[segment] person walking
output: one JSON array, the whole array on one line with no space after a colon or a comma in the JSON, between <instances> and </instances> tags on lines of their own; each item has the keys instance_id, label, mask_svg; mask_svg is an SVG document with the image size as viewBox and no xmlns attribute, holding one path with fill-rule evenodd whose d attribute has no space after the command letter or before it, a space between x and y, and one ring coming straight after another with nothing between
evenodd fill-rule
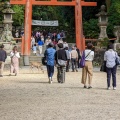
<instances>
[{"instance_id":1,"label":"person walking","mask_svg":"<svg viewBox=\"0 0 120 120\"><path fill-rule=\"evenodd\" d=\"M65 49L67 56L67 61L66 68L66 72L70 72L69 71L70 66L69 65L71 57L70 59L70 53L68 49L68 47L63 48Z\"/></svg>"},{"instance_id":2,"label":"person walking","mask_svg":"<svg viewBox=\"0 0 120 120\"><path fill-rule=\"evenodd\" d=\"M108 46L108 50L105 52L104 57L104 61L106 61L106 66L107 80L107 87L108 91L110 88L110 84L111 74L112 76L112 82L113 90L116 90L116 76L117 66L115 62L116 56L119 60L119 57L117 53L117 51L116 53L113 49L113 44L109 44Z\"/></svg>"},{"instance_id":3,"label":"person walking","mask_svg":"<svg viewBox=\"0 0 120 120\"><path fill-rule=\"evenodd\" d=\"M77 47L76 45L74 46L78 54L78 59L77 64L78 68L80 68L80 64L78 63L80 63L81 55L80 56L80 51Z\"/></svg>"},{"instance_id":4,"label":"person walking","mask_svg":"<svg viewBox=\"0 0 120 120\"><path fill-rule=\"evenodd\" d=\"M76 51L75 47L72 47L71 56L72 69L72 72L75 72L75 69L77 73L78 72L77 67L78 55L77 51Z\"/></svg>"},{"instance_id":5,"label":"person walking","mask_svg":"<svg viewBox=\"0 0 120 120\"><path fill-rule=\"evenodd\" d=\"M46 50L48 48L48 44L52 42L52 39L51 41L50 36L48 36L48 37L45 41L46 46Z\"/></svg>"},{"instance_id":6,"label":"person walking","mask_svg":"<svg viewBox=\"0 0 120 120\"><path fill-rule=\"evenodd\" d=\"M3 77L3 74L4 64L7 57L7 54L5 50L4 49L4 45L1 45L0 48L0 77Z\"/></svg>"},{"instance_id":7,"label":"person walking","mask_svg":"<svg viewBox=\"0 0 120 120\"><path fill-rule=\"evenodd\" d=\"M54 46L51 42L50 44L49 42L48 47L45 52L44 55L46 59L47 63L47 72L49 80L49 83L52 83L53 79L52 79L54 72L54 65L55 53L55 49L52 47Z\"/></svg>"},{"instance_id":8,"label":"person walking","mask_svg":"<svg viewBox=\"0 0 120 120\"><path fill-rule=\"evenodd\" d=\"M58 44L59 50L57 50L55 54L55 58L57 69L57 77L58 83L64 83L65 81L65 73L66 69L67 57L66 52L63 48L63 44L61 43Z\"/></svg>"},{"instance_id":9,"label":"person walking","mask_svg":"<svg viewBox=\"0 0 120 120\"><path fill-rule=\"evenodd\" d=\"M35 43L32 48L34 56L35 55L37 55L37 47Z\"/></svg>"},{"instance_id":10,"label":"person walking","mask_svg":"<svg viewBox=\"0 0 120 120\"><path fill-rule=\"evenodd\" d=\"M17 46L14 46L13 48L13 52L12 50L10 54L11 60L10 68L10 72L9 76L10 76L13 74L11 73L15 73L15 76L17 76L19 71L19 61L20 55L18 51L17 50Z\"/></svg>"},{"instance_id":11,"label":"person walking","mask_svg":"<svg viewBox=\"0 0 120 120\"><path fill-rule=\"evenodd\" d=\"M16 42L17 43L18 43L18 39L16 38L19 38L19 31L17 29L15 34Z\"/></svg>"},{"instance_id":12,"label":"person walking","mask_svg":"<svg viewBox=\"0 0 120 120\"><path fill-rule=\"evenodd\" d=\"M35 37L33 35L31 38L31 49L32 49L35 43Z\"/></svg>"},{"instance_id":13,"label":"person walking","mask_svg":"<svg viewBox=\"0 0 120 120\"><path fill-rule=\"evenodd\" d=\"M42 51L44 43L39 37L38 44L39 53L41 56L42 52Z\"/></svg>"},{"instance_id":14,"label":"person walking","mask_svg":"<svg viewBox=\"0 0 120 120\"><path fill-rule=\"evenodd\" d=\"M85 51L85 65L82 69L82 79L81 83L84 84L84 88L87 88L86 82L87 78L87 74L88 76L88 89L92 88L92 83L93 71L93 67L92 62L94 58L94 51L92 51L93 46L92 43L88 43L87 45L87 49L85 49L84 53Z\"/></svg>"}]
</instances>

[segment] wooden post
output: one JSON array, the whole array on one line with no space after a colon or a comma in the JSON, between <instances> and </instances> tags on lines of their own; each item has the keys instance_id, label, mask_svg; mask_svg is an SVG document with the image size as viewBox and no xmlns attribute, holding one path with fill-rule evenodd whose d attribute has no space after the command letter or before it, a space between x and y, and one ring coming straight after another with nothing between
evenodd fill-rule
<instances>
[{"instance_id":1,"label":"wooden post","mask_svg":"<svg viewBox=\"0 0 120 120\"><path fill-rule=\"evenodd\" d=\"M76 0L75 11L75 21L76 35L76 44L79 49L82 50L83 44L82 46L83 42L82 44L83 40L83 36L82 23L82 11L81 0Z\"/></svg>"},{"instance_id":2,"label":"wooden post","mask_svg":"<svg viewBox=\"0 0 120 120\"><path fill-rule=\"evenodd\" d=\"M84 50L85 48L85 40L83 34L82 17L82 6L97 6L97 2L85 2L85 0L80 0L64 1L52 0L48 1L40 0L10 0L10 3L13 4L21 4L25 5L26 3L25 14L25 30L24 35L25 33L24 44L24 53L23 51L24 59L24 63L25 65L29 65L29 58L30 52L31 36L31 32L32 16L32 5L46 5L44 6L48 5L61 6L75 6L75 17L76 39L76 43L77 47L81 50Z\"/></svg>"},{"instance_id":3,"label":"wooden post","mask_svg":"<svg viewBox=\"0 0 120 120\"><path fill-rule=\"evenodd\" d=\"M31 31L32 17L32 0L28 0L26 1L25 14L25 25L24 38L25 36L24 41L24 65L29 65L29 58L30 52L31 48L30 50L31 38Z\"/></svg>"},{"instance_id":4,"label":"wooden post","mask_svg":"<svg viewBox=\"0 0 120 120\"><path fill-rule=\"evenodd\" d=\"M24 36L22 36L21 47L21 55L24 55Z\"/></svg>"}]
</instances>

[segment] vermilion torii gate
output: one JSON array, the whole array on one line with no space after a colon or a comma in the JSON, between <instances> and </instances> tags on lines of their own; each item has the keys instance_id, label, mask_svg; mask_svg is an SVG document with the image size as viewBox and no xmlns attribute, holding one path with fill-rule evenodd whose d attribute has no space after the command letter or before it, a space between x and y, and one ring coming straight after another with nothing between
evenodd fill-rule
<instances>
[{"instance_id":1,"label":"vermilion torii gate","mask_svg":"<svg viewBox=\"0 0 120 120\"><path fill-rule=\"evenodd\" d=\"M65 1L49 0L44 1L46 0L10 0L10 4L26 5L25 12L25 30L24 34L25 32L24 41L24 50L23 52L25 63L26 61L25 65L29 65L28 60L29 62L30 49L31 37L31 33L32 17L32 5L40 5L49 6L47 5L52 6L75 6L75 21L76 37L76 43L77 47L81 50L84 50L85 48L85 40L83 35L82 20L82 6L95 6L98 4L95 2L86 2L83 0L79 0Z\"/></svg>"}]
</instances>

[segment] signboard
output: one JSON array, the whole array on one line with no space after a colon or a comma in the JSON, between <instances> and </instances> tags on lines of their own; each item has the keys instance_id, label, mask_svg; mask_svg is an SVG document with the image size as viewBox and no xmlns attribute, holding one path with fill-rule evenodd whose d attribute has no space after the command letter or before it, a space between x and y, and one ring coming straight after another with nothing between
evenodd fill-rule
<instances>
[{"instance_id":1,"label":"signboard","mask_svg":"<svg viewBox=\"0 0 120 120\"><path fill-rule=\"evenodd\" d=\"M43 26L58 26L58 20L52 21L48 21L36 20L32 20L32 25Z\"/></svg>"},{"instance_id":2,"label":"signboard","mask_svg":"<svg viewBox=\"0 0 120 120\"><path fill-rule=\"evenodd\" d=\"M10 0L10 4L26 4L26 0Z\"/></svg>"}]
</instances>

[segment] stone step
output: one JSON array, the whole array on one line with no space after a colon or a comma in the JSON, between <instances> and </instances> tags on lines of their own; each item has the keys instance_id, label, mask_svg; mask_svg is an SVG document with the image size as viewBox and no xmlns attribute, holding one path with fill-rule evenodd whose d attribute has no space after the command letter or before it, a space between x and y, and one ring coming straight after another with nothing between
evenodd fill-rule
<instances>
[{"instance_id":1,"label":"stone step","mask_svg":"<svg viewBox=\"0 0 120 120\"><path fill-rule=\"evenodd\" d=\"M30 56L29 58L29 62L33 61L40 62L41 62L42 56Z\"/></svg>"}]
</instances>

